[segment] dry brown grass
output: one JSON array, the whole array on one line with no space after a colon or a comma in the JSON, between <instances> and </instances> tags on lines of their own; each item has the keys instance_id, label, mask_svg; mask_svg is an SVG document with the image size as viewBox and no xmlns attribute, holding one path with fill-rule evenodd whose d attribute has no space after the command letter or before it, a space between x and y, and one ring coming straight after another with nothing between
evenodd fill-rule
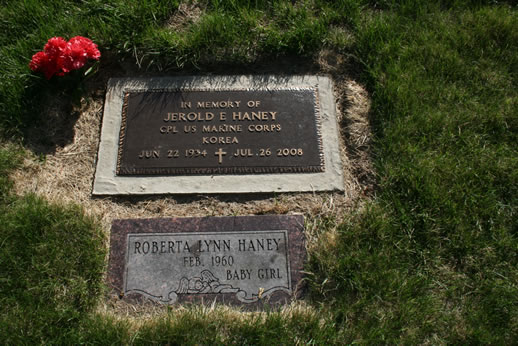
<instances>
[{"instance_id":1,"label":"dry brown grass","mask_svg":"<svg viewBox=\"0 0 518 346\"><path fill-rule=\"evenodd\" d=\"M193 313L200 318L208 318L212 321L226 325L238 325L244 322L253 320L254 323L264 323L266 319L272 313L261 311L249 311L230 306L211 304L196 305L195 307L179 306L175 307L174 314L169 313L169 309L159 305L151 303L129 303L122 301L101 304L96 308L96 313L101 315L108 316L116 320L129 324L131 330L135 333L141 328L145 328L147 324L152 324L156 323L157 319L166 318L173 324L178 321L181 322L185 315L192 315ZM320 311L303 301L297 301L288 305L282 306L277 311L287 320L299 316L303 316L313 319L318 319L322 327L326 322L327 314Z\"/></svg>"},{"instance_id":2,"label":"dry brown grass","mask_svg":"<svg viewBox=\"0 0 518 346\"><path fill-rule=\"evenodd\" d=\"M338 96L345 98L350 105L343 116L350 118L350 125L341 131L347 133L346 146L342 151L346 192L342 193L293 193L277 195L222 195L176 196L118 197L92 198L91 191L95 168L95 162L100 132L100 124L102 113L102 99L92 99L82 105L79 117L73 128L74 136L72 142L62 147L57 147L55 152L46 155L46 159L42 162L36 155L25 159L22 168L14 172L12 177L15 183L15 191L20 194L31 192L56 202L73 202L81 205L90 213L101 217L107 231L112 220L118 218L140 218L163 217L240 215L301 213L316 218L323 215L339 218L363 196L366 188L362 181L362 175L372 175L365 142L369 139L368 123L365 119L368 108L366 94L358 84L350 80L337 85L337 93L344 92ZM357 154L351 158L350 152Z\"/></svg>"},{"instance_id":3,"label":"dry brown grass","mask_svg":"<svg viewBox=\"0 0 518 346\"><path fill-rule=\"evenodd\" d=\"M108 234L112 220L120 218L141 218L281 214L303 213L306 217L306 242L309 255L314 251L323 251L334 243L336 232L333 228L322 231L319 220L333 218L338 221L354 209L359 208L370 195L373 187L374 175L370 159L369 146L371 135L368 118L370 104L368 94L360 84L340 73L347 60L342 56L324 50L316 60L321 72L333 77L341 134L342 148L341 152L345 182L345 193L334 192L324 193L289 193L277 195L222 195L115 197L95 198L91 195L103 108L103 90L100 84L74 111L78 116L74 124L73 119L60 100L52 100L45 111L48 115L46 123L35 132L51 138L54 148L41 161L36 154L26 158L22 167L11 174L16 193L21 194L32 192L53 202L75 203L83 206L86 212L100 218L104 229ZM56 130L70 131L68 138ZM144 311L155 311L145 305ZM130 312L136 307L128 307Z\"/></svg>"}]
</instances>

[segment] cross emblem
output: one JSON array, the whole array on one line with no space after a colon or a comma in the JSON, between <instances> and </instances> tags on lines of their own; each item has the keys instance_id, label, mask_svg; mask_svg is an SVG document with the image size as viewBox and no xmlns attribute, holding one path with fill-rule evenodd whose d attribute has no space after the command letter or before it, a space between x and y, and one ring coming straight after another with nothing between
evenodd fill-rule
<instances>
[{"instance_id":1,"label":"cross emblem","mask_svg":"<svg viewBox=\"0 0 518 346\"><path fill-rule=\"evenodd\" d=\"M219 156L219 158L218 163L221 164L222 162L222 156L225 156L227 153L222 150L222 148L218 148L220 149L216 152L215 151L215 156Z\"/></svg>"}]
</instances>

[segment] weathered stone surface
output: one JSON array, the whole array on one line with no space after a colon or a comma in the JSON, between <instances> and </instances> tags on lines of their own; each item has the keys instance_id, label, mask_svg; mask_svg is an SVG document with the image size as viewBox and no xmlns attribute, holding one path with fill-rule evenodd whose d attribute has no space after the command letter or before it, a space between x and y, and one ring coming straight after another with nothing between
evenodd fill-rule
<instances>
[{"instance_id":1,"label":"weathered stone surface","mask_svg":"<svg viewBox=\"0 0 518 346\"><path fill-rule=\"evenodd\" d=\"M119 296L128 299L138 299L147 298L160 303L169 304L187 302L216 301L228 304L241 304L250 307L288 302L301 294L302 269L305 256L303 233L303 217L299 215L270 215L262 216L150 219L134 219L116 220L112 223L108 283Z\"/></svg>"},{"instance_id":2,"label":"weathered stone surface","mask_svg":"<svg viewBox=\"0 0 518 346\"><path fill-rule=\"evenodd\" d=\"M201 193L234 193L343 190L343 182L335 107L331 81L327 77L311 76L278 77L273 76L220 76L214 77L151 78L141 79L111 79L108 86L93 194L98 195L126 194Z\"/></svg>"}]
</instances>

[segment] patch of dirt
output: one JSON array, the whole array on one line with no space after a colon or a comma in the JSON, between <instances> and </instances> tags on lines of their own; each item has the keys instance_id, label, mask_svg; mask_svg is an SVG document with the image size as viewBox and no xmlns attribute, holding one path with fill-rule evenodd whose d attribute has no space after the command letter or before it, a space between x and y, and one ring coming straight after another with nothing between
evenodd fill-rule
<instances>
[{"instance_id":1,"label":"patch of dirt","mask_svg":"<svg viewBox=\"0 0 518 346\"><path fill-rule=\"evenodd\" d=\"M306 218L306 242L309 255L314 251L323 251L336 240L336 230L331 227L321 228L326 220L335 220L337 225L349 213L360 208L366 200L372 196L375 176L370 157L371 132L368 118L370 106L369 96L365 88L346 73L348 62L347 57L325 50L314 60L319 74L331 75L334 83L334 92L338 110L337 114L341 132L341 154L346 192L225 195L161 196L131 196L95 198L91 196L102 119L106 73L99 77L103 82L95 81L92 93L80 101L81 105L71 111L65 107L55 106L67 100L51 101L45 112L47 116L39 131L53 143L55 149L49 152L42 161L37 154L25 159L23 166L11 175L16 193L21 194L32 192L54 202L76 203L83 206L87 213L101 218L103 229L109 234L111 222L119 218L142 218L282 214L303 213ZM60 131L53 130L62 121L71 130L65 142L58 139L64 136ZM120 71L113 74L120 75Z\"/></svg>"},{"instance_id":2,"label":"patch of dirt","mask_svg":"<svg viewBox=\"0 0 518 346\"><path fill-rule=\"evenodd\" d=\"M176 31L182 31L186 29L189 25L196 24L200 19L205 11L205 7L197 1L193 1L188 3L181 3L178 8L178 9L171 18L167 21L167 27Z\"/></svg>"}]
</instances>

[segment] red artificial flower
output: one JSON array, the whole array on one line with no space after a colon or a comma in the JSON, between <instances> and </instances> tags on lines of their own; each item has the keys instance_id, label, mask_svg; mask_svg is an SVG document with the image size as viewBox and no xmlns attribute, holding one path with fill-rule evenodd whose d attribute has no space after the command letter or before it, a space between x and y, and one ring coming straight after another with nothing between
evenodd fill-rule
<instances>
[{"instance_id":1,"label":"red artificial flower","mask_svg":"<svg viewBox=\"0 0 518 346\"><path fill-rule=\"evenodd\" d=\"M96 44L89 39L81 36L77 36L67 41L60 37L54 37L48 40L44 47L43 51L37 53L33 56L29 65L32 71L39 72L43 72L46 78L49 79L54 75L62 76L69 72L80 68L84 66L88 59L98 60L101 56Z\"/></svg>"},{"instance_id":2,"label":"red artificial flower","mask_svg":"<svg viewBox=\"0 0 518 346\"><path fill-rule=\"evenodd\" d=\"M36 71L43 65L48 64L49 57L48 56L45 52L41 51L35 54L34 54L29 65L29 66L31 70Z\"/></svg>"},{"instance_id":3,"label":"red artificial flower","mask_svg":"<svg viewBox=\"0 0 518 346\"><path fill-rule=\"evenodd\" d=\"M97 45L87 38L79 36L77 36L70 39L69 43L74 46L80 46L84 51L85 56L89 58L90 59L94 59L96 60L100 58L100 53L97 47Z\"/></svg>"},{"instance_id":4,"label":"red artificial flower","mask_svg":"<svg viewBox=\"0 0 518 346\"><path fill-rule=\"evenodd\" d=\"M66 61L66 67L70 70L78 69L82 67L86 62L88 57L86 51L83 46L77 43L72 43L68 42L68 55Z\"/></svg>"},{"instance_id":5,"label":"red artificial flower","mask_svg":"<svg viewBox=\"0 0 518 346\"><path fill-rule=\"evenodd\" d=\"M44 48L44 52L48 55L50 56L57 57L65 55L67 46L67 41L60 37L53 37L48 40L47 44L45 44Z\"/></svg>"}]
</instances>

